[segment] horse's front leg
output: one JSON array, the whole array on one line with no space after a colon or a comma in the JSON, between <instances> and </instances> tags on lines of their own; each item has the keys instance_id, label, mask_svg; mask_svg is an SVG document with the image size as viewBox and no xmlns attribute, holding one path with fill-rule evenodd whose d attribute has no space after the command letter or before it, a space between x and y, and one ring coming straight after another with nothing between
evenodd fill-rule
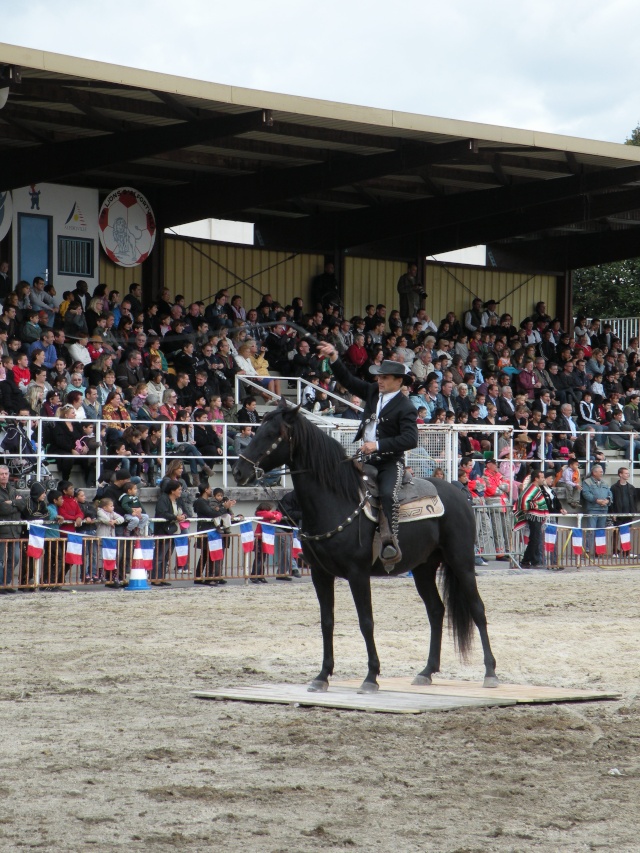
<instances>
[{"instance_id":1,"label":"horse's front leg","mask_svg":"<svg viewBox=\"0 0 640 853\"><path fill-rule=\"evenodd\" d=\"M348 580L358 615L361 632L365 641L368 658L368 673L358 691L360 693L375 693L379 688L377 680L380 670L380 664L374 640L374 624L371 599L371 593L370 576L354 570L349 575Z\"/></svg>"},{"instance_id":2,"label":"horse's front leg","mask_svg":"<svg viewBox=\"0 0 640 853\"><path fill-rule=\"evenodd\" d=\"M311 575L319 603L320 609L321 625L323 641L323 658L321 671L311 683L308 688L308 692L324 692L328 690L329 682L329 676L333 675L334 665L333 639L334 621L334 599L335 577L323 570L311 566Z\"/></svg>"}]
</instances>

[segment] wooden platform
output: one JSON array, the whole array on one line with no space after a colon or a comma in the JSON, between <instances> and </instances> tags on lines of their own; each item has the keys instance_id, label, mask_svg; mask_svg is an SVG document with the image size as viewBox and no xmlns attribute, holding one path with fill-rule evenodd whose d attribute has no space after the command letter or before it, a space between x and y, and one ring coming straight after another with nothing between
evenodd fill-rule
<instances>
[{"instance_id":1,"label":"wooden platform","mask_svg":"<svg viewBox=\"0 0 640 853\"><path fill-rule=\"evenodd\" d=\"M409 714L420 714L429 711L448 711L468 707L504 706L517 704L516 700L492 695L496 691L485 691L486 696L480 697L430 694L417 692L383 691L373 694L357 694L357 688L343 686L344 682L331 686L327 693L309 693L306 685L275 684L206 691L193 691L192 695L197 698L260 703L270 703L309 707L321 707L382 713Z\"/></svg>"},{"instance_id":2,"label":"wooden platform","mask_svg":"<svg viewBox=\"0 0 640 853\"><path fill-rule=\"evenodd\" d=\"M621 694L603 691L528 685L502 684L496 688L484 688L481 682L475 682L441 679L436 676L432 686L413 686L409 677L379 678L380 690L386 692L397 692L424 695L472 698L484 698L489 694L498 699L510 700L519 704L597 701L604 700L619 699ZM358 689L360 682L356 680L342 680L334 682L336 686Z\"/></svg>"},{"instance_id":3,"label":"wooden platform","mask_svg":"<svg viewBox=\"0 0 640 853\"><path fill-rule=\"evenodd\" d=\"M361 682L354 680L333 681L327 693L309 693L306 685L270 684L191 692L194 697L205 699L322 707L383 713L418 714L430 711L446 711L468 707L501 707L522 704L579 702L618 699L620 694L608 692L539 686L506 684L490 689L484 688L481 682L470 682L441 679L431 686L412 686L410 678L379 678L380 691L374 694L362 695L357 692Z\"/></svg>"}]
</instances>

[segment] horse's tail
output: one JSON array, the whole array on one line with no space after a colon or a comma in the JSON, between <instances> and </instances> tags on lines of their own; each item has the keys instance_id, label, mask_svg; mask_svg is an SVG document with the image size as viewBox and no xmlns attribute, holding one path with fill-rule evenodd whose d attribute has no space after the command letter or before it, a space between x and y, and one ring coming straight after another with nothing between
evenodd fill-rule
<instances>
[{"instance_id":1,"label":"horse's tail","mask_svg":"<svg viewBox=\"0 0 640 853\"><path fill-rule=\"evenodd\" d=\"M449 627L452 634L455 648L461 658L466 661L470 652L474 635L474 623L471 611L470 602L465 588L459 577L446 562L442 562L442 593L447 614Z\"/></svg>"}]
</instances>

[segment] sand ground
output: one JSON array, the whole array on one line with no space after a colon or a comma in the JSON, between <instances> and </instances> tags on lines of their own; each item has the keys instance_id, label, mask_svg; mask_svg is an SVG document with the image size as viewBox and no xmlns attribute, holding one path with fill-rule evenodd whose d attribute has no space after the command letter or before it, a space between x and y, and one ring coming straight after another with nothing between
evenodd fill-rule
<instances>
[{"instance_id":1,"label":"sand ground","mask_svg":"<svg viewBox=\"0 0 640 853\"><path fill-rule=\"evenodd\" d=\"M266 682L304 682L318 672L321 652L316 598L309 582L243 587L165 589L147 593L105 592L56 593L0 597L1 643L0 850L98 851L395 851L638 851L640 844L639 569L616 572L483 572L477 581L487 609L499 674L503 681L616 690L621 701L492 709L467 709L411 717L195 700L190 690ZM412 675L424 665L427 642L425 612L410 580L374 581L376 635L384 675ZM366 657L347 585L337 585L336 677L363 677ZM483 675L479 642L468 664L459 663L447 636L443 651L443 677L478 679Z\"/></svg>"}]
</instances>

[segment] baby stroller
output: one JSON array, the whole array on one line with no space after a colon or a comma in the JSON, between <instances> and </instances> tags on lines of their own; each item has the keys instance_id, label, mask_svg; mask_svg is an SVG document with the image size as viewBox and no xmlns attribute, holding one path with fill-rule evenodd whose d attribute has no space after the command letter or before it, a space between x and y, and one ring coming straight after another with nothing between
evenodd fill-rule
<instances>
[{"instance_id":1,"label":"baby stroller","mask_svg":"<svg viewBox=\"0 0 640 853\"><path fill-rule=\"evenodd\" d=\"M32 483L37 481L37 449L35 443L29 439L24 423L16 421L5 425L4 431L0 436L0 451L9 470L9 475L16 488L21 489L29 488ZM47 490L56 488L57 482L52 476L44 461L43 461L40 468L40 480Z\"/></svg>"}]
</instances>

